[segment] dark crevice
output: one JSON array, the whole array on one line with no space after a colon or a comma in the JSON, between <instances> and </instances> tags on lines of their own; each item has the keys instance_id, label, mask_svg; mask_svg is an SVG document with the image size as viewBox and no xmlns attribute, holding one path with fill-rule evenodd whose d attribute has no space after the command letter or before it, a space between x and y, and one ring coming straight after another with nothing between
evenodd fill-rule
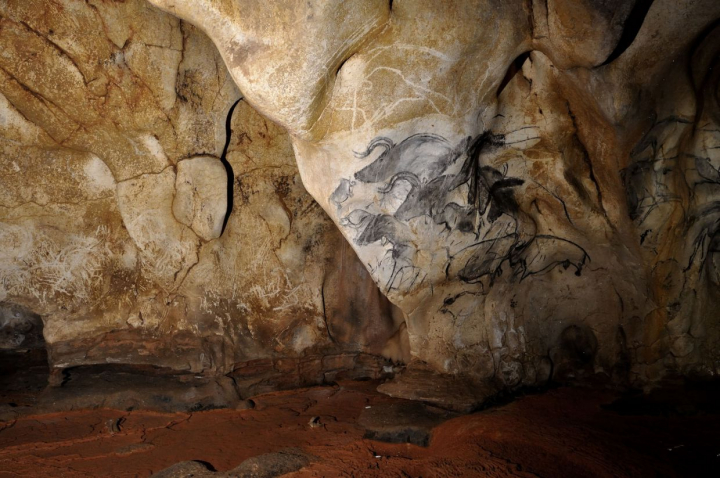
<instances>
[{"instance_id":1,"label":"dark crevice","mask_svg":"<svg viewBox=\"0 0 720 478\"><path fill-rule=\"evenodd\" d=\"M389 9L391 13L393 9L393 0L389 0Z\"/></svg>"},{"instance_id":2,"label":"dark crevice","mask_svg":"<svg viewBox=\"0 0 720 478\"><path fill-rule=\"evenodd\" d=\"M720 50L715 53L713 60L708 64L705 75L700 78L695 79L696 107L695 123L693 125L693 130L696 130L705 110L706 102L706 92L712 96L712 83L718 81L718 75L716 65L720 64ZM691 59L687 65L689 78L694 78L693 69L693 60L698 50L708 37L718 28L720 28L720 18L711 23L695 40L691 48Z\"/></svg>"},{"instance_id":3,"label":"dark crevice","mask_svg":"<svg viewBox=\"0 0 720 478\"><path fill-rule=\"evenodd\" d=\"M217 472L218 470L210 463L206 461L200 460L193 460L207 468L208 471L213 472Z\"/></svg>"},{"instance_id":4,"label":"dark crevice","mask_svg":"<svg viewBox=\"0 0 720 478\"><path fill-rule=\"evenodd\" d=\"M337 343L332 334L329 326L326 307L325 288L325 280L321 287L321 294L322 308L323 318L328 336L331 342Z\"/></svg>"},{"instance_id":5,"label":"dark crevice","mask_svg":"<svg viewBox=\"0 0 720 478\"><path fill-rule=\"evenodd\" d=\"M231 165L227 159L227 155L232 133L232 118L234 110L243 98L239 98L231 107L227 116L225 129L226 131L226 140L220 160L225 168L227 176L227 207L221 231L221 236L224 232L233 209L234 200L233 200L235 176Z\"/></svg>"},{"instance_id":6,"label":"dark crevice","mask_svg":"<svg viewBox=\"0 0 720 478\"><path fill-rule=\"evenodd\" d=\"M44 323L41 317L30 310L20 306L0 301L0 404L16 404L13 408L30 403L32 394L41 390L47 385L50 372L48 358L47 346L44 336Z\"/></svg>"},{"instance_id":7,"label":"dark crevice","mask_svg":"<svg viewBox=\"0 0 720 478\"><path fill-rule=\"evenodd\" d=\"M498 88L496 97L499 97L503 91L512 79L522 70L522 66L525 62L530 56L530 52L524 52L515 59L509 66L505 76L501 82Z\"/></svg>"},{"instance_id":8,"label":"dark crevice","mask_svg":"<svg viewBox=\"0 0 720 478\"><path fill-rule=\"evenodd\" d=\"M341 62L336 71L336 76L339 75L340 71L349 59L351 57L349 57L347 58Z\"/></svg>"},{"instance_id":9,"label":"dark crevice","mask_svg":"<svg viewBox=\"0 0 720 478\"><path fill-rule=\"evenodd\" d=\"M535 30L534 11L533 0L526 0L527 4L528 18L529 26L532 38L535 38Z\"/></svg>"},{"instance_id":10,"label":"dark crevice","mask_svg":"<svg viewBox=\"0 0 720 478\"><path fill-rule=\"evenodd\" d=\"M614 61L624 53L634 41L638 34L652 5L655 0L637 0L632 10L625 21L622 34L618 43L613 51L601 66L606 65Z\"/></svg>"}]
</instances>

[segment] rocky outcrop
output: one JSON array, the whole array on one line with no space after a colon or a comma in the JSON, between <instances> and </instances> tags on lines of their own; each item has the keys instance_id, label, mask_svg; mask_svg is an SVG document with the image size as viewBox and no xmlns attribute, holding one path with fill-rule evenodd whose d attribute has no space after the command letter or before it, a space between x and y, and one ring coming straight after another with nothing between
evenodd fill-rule
<instances>
[{"instance_id":1,"label":"rocky outcrop","mask_svg":"<svg viewBox=\"0 0 720 478\"><path fill-rule=\"evenodd\" d=\"M366 354L402 359L403 317L381 294L349 246L301 183L288 134L247 106L211 41L198 29L139 0L120 2L62 0L58 1L13 1L0 3L0 301L5 308L20 306L41 317L55 383L63 383L62 369L101 364L125 364L172 374L226 375L252 361L315 361L321 365L339 354L353 360ZM346 366L313 371L316 380Z\"/></svg>"},{"instance_id":2,"label":"rocky outcrop","mask_svg":"<svg viewBox=\"0 0 720 478\"><path fill-rule=\"evenodd\" d=\"M248 103L289 131L305 187L338 225L384 294L405 313L411 355L439 371L512 387L596 373L637 384L649 383L670 372L716 376L718 332L714 275L716 148L718 82L712 66L717 62L719 4L713 0L604 2L466 0L462 2L378 1L267 2L151 0L155 5L195 24L210 35Z\"/></svg>"}]
</instances>

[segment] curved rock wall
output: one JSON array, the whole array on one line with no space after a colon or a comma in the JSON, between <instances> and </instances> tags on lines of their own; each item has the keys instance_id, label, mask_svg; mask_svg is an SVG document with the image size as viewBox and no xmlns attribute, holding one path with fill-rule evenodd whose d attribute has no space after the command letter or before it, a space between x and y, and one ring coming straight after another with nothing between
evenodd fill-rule
<instances>
[{"instance_id":1,"label":"curved rock wall","mask_svg":"<svg viewBox=\"0 0 720 478\"><path fill-rule=\"evenodd\" d=\"M435 370L495 380L506 386L543 383L550 375L563 379L598 371L618 380L645 384L670 372L718 374L718 321L714 260L716 233L713 185L717 178L716 149L718 80L711 67L717 65L720 4L714 0L650 1L469 0L450 2L395 0L284 2L150 0L153 4L197 25L210 35L248 102L289 130L305 187L335 221L381 289L406 314L411 355L430 364Z\"/></svg>"},{"instance_id":2,"label":"curved rock wall","mask_svg":"<svg viewBox=\"0 0 720 478\"><path fill-rule=\"evenodd\" d=\"M643 384L673 373L713 376L720 372L719 340L716 185L720 184L720 82L718 72L720 4L714 0L559 0L357 1L151 0L160 10L143 1L15 0L0 4L0 178L0 302L42 316L52 365L57 369L96 363L142 364L195 373L281 374L291 371L312 376L361 364L358 353L380 354L395 360L419 359L437 370L512 387L602 373L617 381Z\"/></svg>"},{"instance_id":3,"label":"curved rock wall","mask_svg":"<svg viewBox=\"0 0 720 478\"><path fill-rule=\"evenodd\" d=\"M227 373L249 361L328 356L352 358L359 353L383 354L400 361L403 357L403 318L381 294L337 229L301 185L288 134L240 101L229 119L230 108L241 96L211 41L196 28L141 1L18 0L0 3L0 302L9 307L14 303L42 316L51 365L59 370L80 365L111 363L150 365L172 371L210 374ZM222 232L228 205L227 171L220 158L227 146L225 159L233 171L232 211ZM226 127L233 132L226 147Z\"/></svg>"}]
</instances>

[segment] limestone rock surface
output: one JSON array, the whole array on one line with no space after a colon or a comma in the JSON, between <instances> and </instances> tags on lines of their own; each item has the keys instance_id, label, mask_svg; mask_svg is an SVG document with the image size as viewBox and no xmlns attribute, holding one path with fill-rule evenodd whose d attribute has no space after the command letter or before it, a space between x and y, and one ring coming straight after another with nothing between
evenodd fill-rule
<instances>
[{"instance_id":1,"label":"limestone rock surface","mask_svg":"<svg viewBox=\"0 0 720 478\"><path fill-rule=\"evenodd\" d=\"M599 376L622 384L648 385L670 374L715 377L720 371L718 186L720 182L720 4L715 0L538 0L378 1L128 0L123 2L64 0L7 0L0 7L0 303L41 316L50 362L55 370L95 364L132 364L202 375L230 374L248 390L287 388L359 373L382 376L380 357L405 362L412 358L435 385L414 374L385 388L403 396L433 397L458 375L470 404L487 391Z\"/></svg>"},{"instance_id":2,"label":"limestone rock surface","mask_svg":"<svg viewBox=\"0 0 720 478\"><path fill-rule=\"evenodd\" d=\"M228 182L227 173L222 163L216 158L200 156L183 160L178 163L175 188L175 196L173 202L173 216L180 222L191 228L199 237L207 241L220 237L228 205L227 189L222 186Z\"/></svg>"},{"instance_id":3,"label":"limestone rock surface","mask_svg":"<svg viewBox=\"0 0 720 478\"><path fill-rule=\"evenodd\" d=\"M453 2L320 0L296 2L150 0L153 4L199 26L211 37L249 104L288 130L305 187L338 225L384 294L404 312L411 356L439 371L512 387L542 383L551 375L561 379L599 373L611 379L638 384L653 382L668 373L718 375L720 326L715 258L718 106L719 3L713 0L597 1L519 1L471 0Z\"/></svg>"},{"instance_id":4,"label":"limestone rock surface","mask_svg":"<svg viewBox=\"0 0 720 478\"><path fill-rule=\"evenodd\" d=\"M0 2L0 304L4 310L19 307L42 318L38 330L59 384L62 370L80 366L126 364L177 373L208 375L227 374L249 362L263 359L272 365L282 358L322 365L324 358L347 354L353 367L358 354L385 354L399 360L402 314L386 300L328 217L302 186L288 134L240 100L231 115L231 107L242 97L212 42L198 28L163 12L143 0L112 2L101 0L12 0ZM324 380L324 373L348 369L336 366L304 375L304 380ZM365 366L361 357L358 370L377 372L381 365ZM3 311L3 342L15 340L5 333L5 315Z\"/></svg>"}]
</instances>

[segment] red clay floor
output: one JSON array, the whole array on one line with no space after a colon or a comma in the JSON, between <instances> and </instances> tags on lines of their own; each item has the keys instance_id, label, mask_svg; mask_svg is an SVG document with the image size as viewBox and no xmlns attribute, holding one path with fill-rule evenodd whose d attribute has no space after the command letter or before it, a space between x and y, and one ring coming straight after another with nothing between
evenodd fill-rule
<instances>
[{"instance_id":1,"label":"red clay floor","mask_svg":"<svg viewBox=\"0 0 720 478\"><path fill-rule=\"evenodd\" d=\"M219 471L230 470L247 458L293 446L318 458L312 463L289 477L565 477L596 476L601 477L720 476L720 414L641 414L644 410L615 411L602 407L614 401L612 393L574 388L556 389L540 394L521 397L506 405L446 421L433 430L428 448L407 444L392 444L363 439L364 429L356 423L363 408L396 400L375 392L376 382L348 382L339 385L273 393L255 398L256 408L248 410L215 410L190 413L162 413L101 409L34 415L0 423L0 477L145 477L183 460L203 460ZM308 426L314 417L319 417L319 426Z\"/></svg>"}]
</instances>

